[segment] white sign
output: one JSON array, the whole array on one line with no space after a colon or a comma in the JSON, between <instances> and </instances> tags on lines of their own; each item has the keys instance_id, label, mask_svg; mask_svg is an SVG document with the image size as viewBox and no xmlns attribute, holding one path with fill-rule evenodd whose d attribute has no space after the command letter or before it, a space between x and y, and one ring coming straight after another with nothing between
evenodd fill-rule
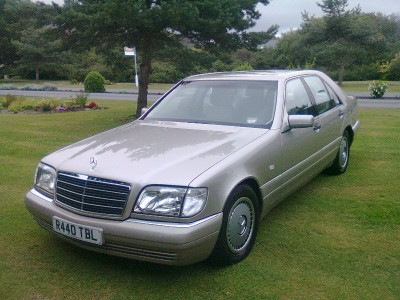
<instances>
[{"instance_id":1,"label":"white sign","mask_svg":"<svg viewBox=\"0 0 400 300\"><path fill-rule=\"evenodd\" d=\"M139 81L137 73L137 61L136 63L137 58L136 49L135 47L131 48L127 47L124 47L124 50L125 56L133 56L134 58L134 62L135 80L135 85L138 86L139 86Z\"/></svg>"},{"instance_id":2,"label":"white sign","mask_svg":"<svg viewBox=\"0 0 400 300\"><path fill-rule=\"evenodd\" d=\"M126 56L135 56L136 54L135 48L124 47L124 51Z\"/></svg>"}]
</instances>

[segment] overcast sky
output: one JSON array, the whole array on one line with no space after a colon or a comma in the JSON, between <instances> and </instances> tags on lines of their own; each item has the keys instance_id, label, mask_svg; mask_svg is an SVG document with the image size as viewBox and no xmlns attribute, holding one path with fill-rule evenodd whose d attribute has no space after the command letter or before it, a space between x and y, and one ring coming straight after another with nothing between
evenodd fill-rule
<instances>
[{"instance_id":1,"label":"overcast sky","mask_svg":"<svg viewBox=\"0 0 400 300\"><path fill-rule=\"evenodd\" d=\"M322 15L322 11L316 4L316 2L322 2L322 0L271 0L270 4L266 6L260 5L258 6L261 16L253 30L259 31L268 29L271 25L275 24L279 25L279 31L284 32L298 27L302 21L301 16L301 12L306 11L317 17ZM400 14L400 0L349 0L348 9L355 8L359 3L363 12L381 12L387 15L394 13ZM62 4L64 0L54 0L52 1L61 4ZM51 0L41 0L46 3L51 3Z\"/></svg>"},{"instance_id":2,"label":"overcast sky","mask_svg":"<svg viewBox=\"0 0 400 300\"><path fill-rule=\"evenodd\" d=\"M295 29L302 23L301 12L306 11L317 17L322 16L322 12L321 8L317 6L316 2L320 3L323 1L311 0L271 0L269 5L265 6L262 5L258 6L261 16L253 30L260 31L265 30L274 24L279 25L279 31L284 32L291 29ZM349 5L348 9L354 8L359 4L361 8L362 12L381 12L388 16L393 13L400 14L400 0L348 0Z\"/></svg>"}]
</instances>

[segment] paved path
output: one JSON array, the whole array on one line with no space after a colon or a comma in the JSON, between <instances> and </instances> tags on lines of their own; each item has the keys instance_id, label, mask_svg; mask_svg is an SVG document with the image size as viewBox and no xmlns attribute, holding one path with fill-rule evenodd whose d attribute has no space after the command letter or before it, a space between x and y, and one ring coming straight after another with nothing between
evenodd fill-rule
<instances>
[{"instance_id":1,"label":"paved path","mask_svg":"<svg viewBox=\"0 0 400 300\"><path fill-rule=\"evenodd\" d=\"M374 99L368 98L369 94L366 92L350 92L347 94L355 96L358 98L359 107L370 108L400 108L400 93L387 93L383 99ZM82 91L77 88L72 88L67 91L35 91L13 90L0 90L0 95L5 95L9 94L16 95L20 95L32 97L70 98L74 97ZM114 100L137 101L137 90L131 89L109 89L104 93L89 93L89 99L94 100ZM149 90L148 99L149 101L153 102L159 99L166 91L160 90Z\"/></svg>"}]
</instances>

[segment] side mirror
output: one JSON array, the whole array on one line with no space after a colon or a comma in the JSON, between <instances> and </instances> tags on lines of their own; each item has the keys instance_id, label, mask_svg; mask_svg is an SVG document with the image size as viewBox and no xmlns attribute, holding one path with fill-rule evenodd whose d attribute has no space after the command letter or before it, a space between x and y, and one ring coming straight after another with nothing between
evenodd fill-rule
<instances>
[{"instance_id":1,"label":"side mirror","mask_svg":"<svg viewBox=\"0 0 400 300\"><path fill-rule=\"evenodd\" d=\"M290 128L306 128L313 127L314 125L314 116L310 115L289 115L288 120Z\"/></svg>"},{"instance_id":2,"label":"side mirror","mask_svg":"<svg viewBox=\"0 0 400 300\"><path fill-rule=\"evenodd\" d=\"M150 109L146 107L145 107L141 109L141 116L142 116Z\"/></svg>"}]
</instances>

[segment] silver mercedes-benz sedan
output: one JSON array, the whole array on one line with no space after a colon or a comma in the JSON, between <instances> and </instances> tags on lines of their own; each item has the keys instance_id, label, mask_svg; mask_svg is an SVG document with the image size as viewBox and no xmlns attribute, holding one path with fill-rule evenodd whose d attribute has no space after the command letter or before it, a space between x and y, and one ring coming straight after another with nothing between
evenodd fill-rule
<instances>
[{"instance_id":1,"label":"silver mercedes-benz sedan","mask_svg":"<svg viewBox=\"0 0 400 300\"><path fill-rule=\"evenodd\" d=\"M193 76L179 82L136 121L94 136L59 150L43 158L37 167L34 186L26 195L26 206L37 223L69 242L88 249L129 258L172 265L186 265L208 258L222 264L232 264L243 260L252 250L260 220L279 202L322 171L337 175L345 172L349 163L350 148L358 127L356 99L348 96L326 75L317 71L253 71L249 72L215 73Z\"/></svg>"}]
</instances>

